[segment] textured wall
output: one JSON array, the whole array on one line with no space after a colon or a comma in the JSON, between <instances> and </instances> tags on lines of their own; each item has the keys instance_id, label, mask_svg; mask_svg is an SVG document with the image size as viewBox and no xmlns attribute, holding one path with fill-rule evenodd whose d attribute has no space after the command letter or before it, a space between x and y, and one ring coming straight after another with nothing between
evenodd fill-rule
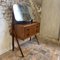
<instances>
[{"instance_id":1,"label":"textured wall","mask_svg":"<svg viewBox=\"0 0 60 60\"><path fill-rule=\"evenodd\" d=\"M56 38L57 40L59 31L59 27L60 13L60 0L43 0L42 7L42 14L41 27L40 35L45 38L49 38L47 37L52 38Z\"/></svg>"},{"instance_id":2,"label":"textured wall","mask_svg":"<svg viewBox=\"0 0 60 60\"><path fill-rule=\"evenodd\" d=\"M9 32L9 28L11 21L11 12L10 8L11 6L14 2L14 0L13 1L11 0L0 0L0 56L3 52L4 53L9 50L11 49L11 37Z\"/></svg>"}]
</instances>

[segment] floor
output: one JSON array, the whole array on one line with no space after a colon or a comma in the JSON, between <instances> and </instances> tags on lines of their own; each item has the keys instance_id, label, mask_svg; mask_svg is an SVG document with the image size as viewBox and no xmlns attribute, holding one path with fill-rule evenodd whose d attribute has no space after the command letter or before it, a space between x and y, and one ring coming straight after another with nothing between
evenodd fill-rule
<instances>
[{"instance_id":1,"label":"floor","mask_svg":"<svg viewBox=\"0 0 60 60\"><path fill-rule=\"evenodd\" d=\"M15 48L15 51L13 51L11 50L4 54L0 56L0 60L60 60L60 49L58 45L59 44L54 43L41 40L40 39L40 43L39 46L35 38L33 38L30 42L29 40L22 44L21 43L21 47L23 51L25 57L24 58L22 57L20 52L18 48Z\"/></svg>"}]
</instances>

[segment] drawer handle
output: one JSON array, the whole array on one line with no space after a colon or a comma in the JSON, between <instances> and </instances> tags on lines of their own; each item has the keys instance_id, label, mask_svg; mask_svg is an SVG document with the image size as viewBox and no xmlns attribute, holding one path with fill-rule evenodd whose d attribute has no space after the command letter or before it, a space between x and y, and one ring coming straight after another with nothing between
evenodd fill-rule
<instances>
[{"instance_id":1,"label":"drawer handle","mask_svg":"<svg viewBox=\"0 0 60 60\"><path fill-rule=\"evenodd\" d=\"M26 35L29 36L29 34Z\"/></svg>"},{"instance_id":2,"label":"drawer handle","mask_svg":"<svg viewBox=\"0 0 60 60\"><path fill-rule=\"evenodd\" d=\"M25 29L28 30L30 29Z\"/></svg>"}]
</instances>

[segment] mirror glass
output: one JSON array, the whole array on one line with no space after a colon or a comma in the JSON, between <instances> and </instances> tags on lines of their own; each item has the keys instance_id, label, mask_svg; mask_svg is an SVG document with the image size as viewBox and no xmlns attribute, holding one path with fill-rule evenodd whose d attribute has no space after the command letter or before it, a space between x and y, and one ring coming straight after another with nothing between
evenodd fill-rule
<instances>
[{"instance_id":1,"label":"mirror glass","mask_svg":"<svg viewBox=\"0 0 60 60\"><path fill-rule=\"evenodd\" d=\"M26 5L14 4L13 6L13 10L14 16L16 21L26 21L31 20L31 18L28 7Z\"/></svg>"}]
</instances>

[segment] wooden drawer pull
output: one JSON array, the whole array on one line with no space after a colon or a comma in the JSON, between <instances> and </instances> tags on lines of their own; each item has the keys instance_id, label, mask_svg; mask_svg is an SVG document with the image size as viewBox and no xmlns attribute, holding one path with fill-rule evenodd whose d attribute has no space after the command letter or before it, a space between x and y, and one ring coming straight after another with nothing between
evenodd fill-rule
<instances>
[{"instance_id":1,"label":"wooden drawer pull","mask_svg":"<svg viewBox=\"0 0 60 60\"><path fill-rule=\"evenodd\" d=\"M28 28L27 30L29 30Z\"/></svg>"},{"instance_id":2,"label":"wooden drawer pull","mask_svg":"<svg viewBox=\"0 0 60 60\"><path fill-rule=\"evenodd\" d=\"M28 30L30 29L25 29Z\"/></svg>"},{"instance_id":3,"label":"wooden drawer pull","mask_svg":"<svg viewBox=\"0 0 60 60\"><path fill-rule=\"evenodd\" d=\"M26 35L29 36L29 34Z\"/></svg>"}]
</instances>

